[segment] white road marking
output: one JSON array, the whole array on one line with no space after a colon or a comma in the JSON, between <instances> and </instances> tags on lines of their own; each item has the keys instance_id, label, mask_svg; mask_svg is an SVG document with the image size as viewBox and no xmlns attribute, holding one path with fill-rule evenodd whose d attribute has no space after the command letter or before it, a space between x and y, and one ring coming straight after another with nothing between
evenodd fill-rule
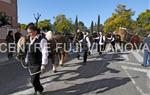
<instances>
[{"instance_id":1,"label":"white road marking","mask_svg":"<svg viewBox=\"0 0 150 95\"><path fill-rule=\"evenodd\" d=\"M147 71L147 75L149 79L147 81L148 83L147 84L150 89L150 69L148 73Z\"/></svg>"},{"instance_id":2,"label":"white road marking","mask_svg":"<svg viewBox=\"0 0 150 95\"><path fill-rule=\"evenodd\" d=\"M127 62L129 60L128 55L129 54L122 54L121 57L123 57Z\"/></svg>"},{"instance_id":3,"label":"white road marking","mask_svg":"<svg viewBox=\"0 0 150 95\"><path fill-rule=\"evenodd\" d=\"M131 80L133 84L134 84L136 88L141 94L142 95L148 95L148 94L143 92L141 88L138 86L137 85L135 81L132 77L128 72L127 69L132 69L129 67L125 66L121 66L127 75ZM145 73L145 70L141 70L144 71ZM134 69L135 69L135 68L134 67Z\"/></svg>"},{"instance_id":4,"label":"white road marking","mask_svg":"<svg viewBox=\"0 0 150 95\"><path fill-rule=\"evenodd\" d=\"M146 73L148 73L150 70L148 69L136 68L134 67L122 66L122 68L132 70L138 71Z\"/></svg>"},{"instance_id":5,"label":"white road marking","mask_svg":"<svg viewBox=\"0 0 150 95\"><path fill-rule=\"evenodd\" d=\"M138 62L143 63L143 56L142 56L137 52L132 52L133 56L135 57Z\"/></svg>"},{"instance_id":6,"label":"white road marking","mask_svg":"<svg viewBox=\"0 0 150 95\"><path fill-rule=\"evenodd\" d=\"M121 61L123 62L113 62L113 63L126 64L138 66L141 66L141 63L137 63L129 62Z\"/></svg>"},{"instance_id":7,"label":"white road marking","mask_svg":"<svg viewBox=\"0 0 150 95\"><path fill-rule=\"evenodd\" d=\"M122 63L133 65L141 66L141 63L137 63L129 62L124 62Z\"/></svg>"}]
</instances>

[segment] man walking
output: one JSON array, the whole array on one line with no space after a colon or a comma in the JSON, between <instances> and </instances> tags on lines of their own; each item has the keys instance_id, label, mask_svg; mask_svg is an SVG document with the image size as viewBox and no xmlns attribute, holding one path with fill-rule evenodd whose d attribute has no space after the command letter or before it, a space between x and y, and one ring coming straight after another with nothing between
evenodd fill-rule
<instances>
[{"instance_id":1,"label":"man walking","mask_svg":"<svg viewBox=\"0 0 150 95\"><path fill-rule=\"evenodd\" d=\"M99 36L93 39L98 39L98 47L97 52L98 50L100 56L102 53L101 51L104 51L105 45L105 36L103 36L102 32L99 32Z\"/></svg>"},{"instance_id":2,"label":"man walking","mask_svg":"<svg viewBox=\"0 0 150 95\"><path fill-rule=\"evenodd\" d=\"M29 25L28 23L27 30L30 37L29 41L29 45L27 49L26 59L25 62L27 63L31 77L31 82L34 88L35 92L34 94L37 95L42 95L42 93L44 89L40 82L40 76L41 72L45 69L45 66L48 62L48 53L47 44L46 46L47 42L46 39L44 37L37 33L37 29L33 23L30 23Z\"/></svg>"},{"instance_id":3,"label":"man walking","mask_svg":"<svg viewBox=\"0 0 150 95\"><path fill-rule=\"evenodd\" d=\"M15 43L17 44L19 39L21 38L22 34L21 35L20 31L17 31L15 34Z\"/></svg>"},{"instance_id":4,"label":"man walking","mask_svg":"<svg viewBox=\"0 0 150 95\"><path fill-rule=\"evenodd\" d=\"M144 58L142 66L146 67L149 66L150 66L150 35L149 33L148 38L147 36L144 40L144 46L149 46L146 48L144 48Z\"/></svg>"},{"instance_id":5,"label":"man walking","mask_svg":"<svg viewBox=\"0 0 150 95\"><path fill-rule=\"evenodd\" d=\"M83 65L86 65L87 60L88 52L91 46L90 39L89 41L88 33L86 32L82 33L84 34L83 39L82 39L78 42L81 43L82 51L81 51L83 54Z\"/></svg>"}]
</instances>

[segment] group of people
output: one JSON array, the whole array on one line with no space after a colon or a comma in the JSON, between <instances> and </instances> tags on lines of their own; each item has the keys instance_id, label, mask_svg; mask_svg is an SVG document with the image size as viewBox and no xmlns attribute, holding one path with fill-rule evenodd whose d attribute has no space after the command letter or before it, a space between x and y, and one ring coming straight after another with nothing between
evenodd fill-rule
<instances>
[{"instance_id":1,"label":"group of people","mask_svg":"<svg viewBox=\"0 0 150 95\"><path fill-rule=\"evenodd\" d=\"M105 36L102 32L98 32L98 34L96 33L97 34L92 37L95 43L97 43L98 47L97 45L97 51L99 54L100 55L102 54L102 50L103 52L106 48L106 44L110 44L111 45L111 49L115 50L114 51L118 50L116 48L116 44L120 45L121 42L120 41L121 37L120 39L118 35L117 37L119 38L114 37L116 36L115 33L109 34ZM88 37L88 32L83 32L83 36L84 35L80 41L79 42L83 44L82 51L79 51L83 53L83 64L86 64L88 53L90 51L92 43L91 43L89 35ZM143 62L142 66L146 67L150 66L150 34L143 40L144 48L143 46L144 51ZM80 56L80 52L77 56L78 60ZM81 32L79 29L77 32ZM88 45L83 45L86 44ZM135 44L137 44L136 42ZM131 42L132 44L132 41Z\"/></svg>"},{"instance_id":2,"label":"group of people","mask_svg":"<svg viewBox=\"0 0 150 95\"><path fill-rule=\"evenodd\" d=\"M114 51L116 50L115 46L116 42L115 38L113 34L109 34L109 36L102 35L104 34L101 32L96 33L96 34L94 37L93 34L91 38L88 33L88 32L85 31L83 32L78 29L77 32L77 34L81 34L80 35L80 39L79 38L78 43L82 43L81 44L79 47L83 49L79 49L82 51L78 51L80 52L77 54L77 58L79 59L80 55L83 55L83 64L85 65L87 61L87 57L89 53L90 56L90 52L92 48L93 50L93 43L96 43L97 51L99 54L100 55L102 54L102 50L103 52L106 48L106 44L107 44L109 43ZM76 35L78 36L79 36L79 35Z\"/></svg>"},{"instance_id":3,"label":"group of people","mask_svg":"<svg viewBox=\"0 0 150 95\"><path fill-rule=\"evenodd\" d=\"M44 89L40 82L40 74L45 70L46 66L48 63L48 49L46 45L44 44L48 43L46 37L45 37L39 33L39 31L35 25L33 24L35 23L29 23L27 27L27 30L29 38L28 41L30 46L30 50L29 48L26 48L25 62L27 65L28 66L31 77L31 82L35 90L34 95L42 95ZM98 46L97 51L101 56L102 52L100 51L104 51L107 43L111 44L114 51L116 50L115 46L116 42L116 40L113 34L108 35L107 37L103 35L103 33L102 32L98 32L97 36L92 38L93 42L94 40L97 44ZM82 44L81 45L80 48L82 48L82 51L78 51L83 53L83 64L85 65L87 61L87 57L89 53L90 55L90 50L92 46L91 38L89 37L88 32L83 32L79 30L77 30L77 33L79 33L79 32L83 34L82 38L77 42ZM22 35L18 32L15 33L15 39L14 39L12 31L9 31L7 36L6 39L7 44L16 42L15 43L17 44L18 41ZM150 64L150 54L149 50L144 50L144 62L143 66L149 66ZM146 43L150 48L150 35L144 39L144 43ZM8 54L8 58L11 58L12 56L12 52L9 52ZM39 47L41 48L35 48L35 44L39 44ZM79 52L77 56L79 60L80 54Z\"/></svg>"},{"instance_id":4,"label":"group of people","mask_svg":"<svg viewBox=\"0 0 150 95\"><path fill-rule=\"evenodd\" d=\"M13 45L17 44L18 41L22 35L18 30L15 34L13 32L11 29L10 32L9 30L5 40L7 44L7 56L9 60L13 58L13 54L15 50L12 49L14 48L8 48L11 47L11 45ZM14 35L13 37L13 33Z\"/></svg>"}]
</instances>

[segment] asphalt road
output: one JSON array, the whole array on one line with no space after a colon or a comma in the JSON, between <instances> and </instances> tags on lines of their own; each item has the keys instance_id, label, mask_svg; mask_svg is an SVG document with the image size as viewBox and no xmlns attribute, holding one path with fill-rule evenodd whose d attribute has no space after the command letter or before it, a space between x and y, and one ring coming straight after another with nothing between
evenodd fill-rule
<instances>
[{"instance_id":1,"label":"asphalt road","mask_svg":"<svg viewBox=\"0 0 150 95\"><path fill-rule=\"evenodd\" d=\"M47 72L41 75L41 82L45 89L44 90L44 95L150 95L150 67L143 67L141 66L143 58L143 54L140 50L140 52L133 51L135 52L125 53L110 53L104 54L100 56L96 53L93 53L90 57L89 55L87 65L82 65L82 58L78 61L74 54L70 54L66 59L67 60L65 63L64 67L58 67L58 72L56 73L52 73L50 63L47 67ZM15 60L10 60L12 61L8 61L1 63L0 64L0 95L25 95L34 93L32 85L30 83L30 77L27 69L24 69L20 64L20 63Z\"/></svg>"}]
</instances>

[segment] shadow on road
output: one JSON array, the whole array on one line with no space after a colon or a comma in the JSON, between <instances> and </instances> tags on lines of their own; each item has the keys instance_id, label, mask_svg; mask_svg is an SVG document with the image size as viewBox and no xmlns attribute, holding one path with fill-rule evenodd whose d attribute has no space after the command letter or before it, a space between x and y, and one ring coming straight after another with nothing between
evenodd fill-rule
<instances>
[{"instance_id":1,"label":"shadow on road","mask_svg":"<svg viewBox=\"0 0 150 95\"><path fill-rule=\"evenodd\" d=\"M44 93L44 95L60 95L61 92L61 95L80 95L88 93L93 91L97 91L94 93L102 93L109 90L113 89L113 88L121 86L129 82L130 80L131 79L124 77L126 78L114 77L112 78L107 78L99 80L92 81L83 83L84 84L76 84L72 86L67 88L61 89L54 91L49 91Z\"/></svg>"},{"instance_id":2,"label":"shadow on road","mask_svg":"<svg viewBox=\"0 0 150 95\"><path fill-rule=\"evenodd\" d=\"M82 61L81 63L76 63L66 64L65 63L64 68L67 67L80 66L75 70L63 70L58 72L58 73L41 77L41 79L50 78L54 76L56 76L50 81L49 81L42 83L43 85L51 82L64 81L74 81L80 79L86 79L94 77L101 75L105 75L106 72L115 73L119 73L120 71L109 67L111 61L124 61L124 59L120 59L120 55L118 54L107 54L107 56L113 56L109 59L108 57L108 60L105 53L104 55L96 57L98 58L102 58L102 60L90 61L88 61L86 65L82 65ZM86 82L81 84L76 84L67 88L65 88L54 91L45 92L46 95L60 95L61 92L61 95L79 95L91 92L92 91L97 91L94 93L102 93L106 91L114 88L117 87L121 86L129 82L130 80L131 79L124 77L126 78L118 77L115 77L111 78L106 78L98 80L96 80L88 82L84 81ZM66 79L60 79L66 74L74 74L77 76L69 77ZM16 90L19 91L31 88L26 86L27 87L23 87ZM73 59L72 57L71 59ZM69 61L68 59L67 61ZM51 69L50 67L49 69ZM14 92L16 92L15 90Z\"/></svg>"}]
</instances>

